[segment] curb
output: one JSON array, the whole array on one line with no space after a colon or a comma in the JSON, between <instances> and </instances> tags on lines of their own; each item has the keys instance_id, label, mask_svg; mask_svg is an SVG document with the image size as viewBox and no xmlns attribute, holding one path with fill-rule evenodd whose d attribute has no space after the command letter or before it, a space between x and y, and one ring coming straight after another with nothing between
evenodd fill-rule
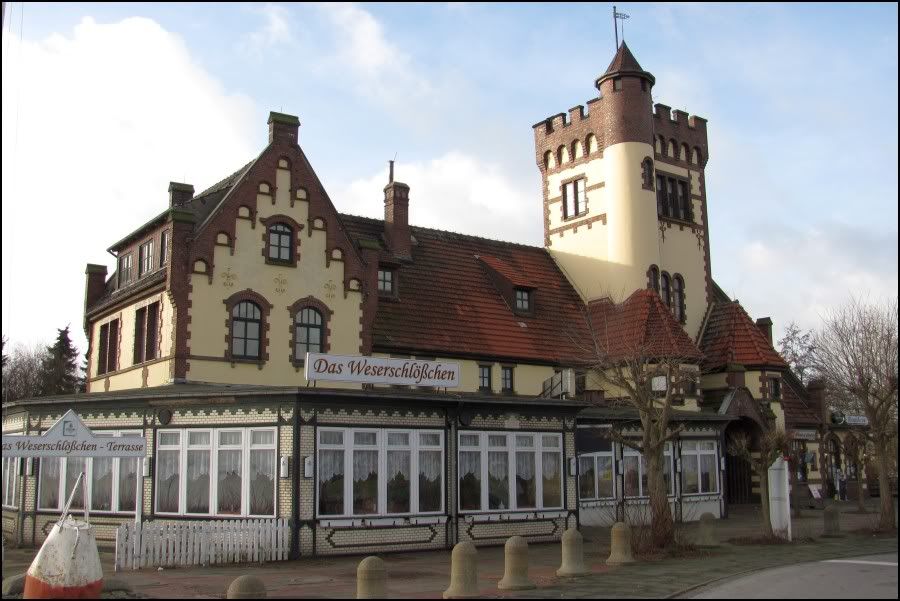
<instances>
[{"instance_id":1,"label":"curb","mask_svg":"<svg viewBox=\"0 0 900 601\"><path fill-rule=\"evenodd\" d=\"M780 565L756 568L751 569L715 578L699 584L691 586L669 595L662 597L668 599L679 598L689 593L716 583L745 576L753 573L790 565L800 565L810 563L817 563L821 561L826 561L823 559L818 560L784 563ZM830 559L861 557L872 555L872 553L856 553L848 555L841 555Z\"/></svg>"}]
</instances>

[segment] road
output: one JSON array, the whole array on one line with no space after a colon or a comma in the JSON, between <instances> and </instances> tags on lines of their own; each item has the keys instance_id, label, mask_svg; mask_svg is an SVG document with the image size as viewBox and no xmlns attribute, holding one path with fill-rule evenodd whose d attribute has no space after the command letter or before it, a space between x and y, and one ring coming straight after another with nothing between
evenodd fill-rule
<instances>
[{"instance_id":1,"label":"road","mask_svg":"<svg viewBox=\"0 0 900 601\"><path fill-rule=\"evenodd\" d=\"M883 598L898 599L898 553L806 563L764 570L699 589L686 597L693 598L743 598L760 599L829 598L858 599Z\"/></svg>"}]
</instances>

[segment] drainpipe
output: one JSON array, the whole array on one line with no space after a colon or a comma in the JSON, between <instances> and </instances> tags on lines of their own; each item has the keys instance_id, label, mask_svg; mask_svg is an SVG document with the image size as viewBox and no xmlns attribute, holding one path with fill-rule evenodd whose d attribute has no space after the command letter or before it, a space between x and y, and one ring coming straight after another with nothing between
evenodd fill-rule
<instances>
[{"instance_id":1,"label":"drainpipe","mask_svg":"<svg viewBox=\"0 0 900 601\"><path fill-rule=\"evenodd\" d=\"M19 469L16 474L19 484L17 509L16 548L23 547L24 537L25 496L27 472L27 464L30 460L32 464L32 475L34 472L34 466L35 458L31 457L23 457L18 463ZM23 434L27 437L30 433L30 415L26 409L25 414L24 429ZM18 471L22 472L21 478Z\"/></svg>"}]
</instances>

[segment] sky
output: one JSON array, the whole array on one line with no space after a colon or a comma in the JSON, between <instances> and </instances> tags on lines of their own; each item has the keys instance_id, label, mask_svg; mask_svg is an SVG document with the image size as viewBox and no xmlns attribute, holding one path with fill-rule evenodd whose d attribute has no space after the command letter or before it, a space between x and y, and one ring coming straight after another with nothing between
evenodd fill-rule
<instances>
[{"instance_id":1,"label":"sky","mask_svg":"<svg viewBox=\"0 0 900 601\"><path fill-rule=\"evenodd\" d=\"M2 42L2 332L12 345L49 343L67 323L81 352L87 347L83 329L84 272L87 262L116 267L107 247L166 208L169 181L191 182L198 193L253 159L267 143L267 115L272 110L300 116L299 142L339 211L381 218L388 160L397 157L396 178L410 184L410 223L540 246L543 239L541 180L535 159L532 124L596 97L593 81L604 72L615 52L610 4L175 4L7 3ZM806 329L817 327L822 314L854 293L878 299L896 295L898 280L898 49L896 4L616 4L629 15L623 35L643 68L655 74L654 100L708 119L709 156L706 174L713 277L755 317L772 316L777 338L791 320Z\"/></svg>"}]
</instances>

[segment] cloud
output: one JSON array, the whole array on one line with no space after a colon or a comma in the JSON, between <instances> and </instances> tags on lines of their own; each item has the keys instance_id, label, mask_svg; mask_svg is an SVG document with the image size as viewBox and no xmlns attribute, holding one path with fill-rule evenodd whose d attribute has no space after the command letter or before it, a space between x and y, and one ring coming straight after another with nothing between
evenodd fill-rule
<instances>
[{"instance_id":1,"label":"cloud","mask_svg":"<svg viewBox=\"0 0 900 601\"><path fill-rule=\"evenodd\" d=\"M328 23L334 46L334 55L322 65L336 78L349 78L358 93L370 100L374 99L386 108L395 112L400 119L419 116L433 118L433 114L417 111L418 105L426 101L432 103L440 100L440 96L430 81L418 72L410 56L388 40L381 23L369 12L354 4L328 3L319 6Z\"/></svg>"},{"instance_id":2,"label":"cloud","mask_svg":"<svg viewBox=\"0 0 900 601\"><path fill-rule=\"evenodd\" d=\"M86 346L82 331L85 263L114 264L105 248L166 208L168 181L188 181L199 191L253 157L258 150L251 132L258 131L252 100L229 91L196 64L181 38L147 18L130 18L106 25L85 17L70 33L55 33L39 41L2 40L10 46L3 69L3 176L2 180L3 316L4 333L13 341L51 340L56 328L71 324L76 343L83 352Z\"/></svg>"},{"instance_id":3,"label":"cloud","mask_svg":"<svg viewBox=\"0 0 900 601\"><path fill-rule=\"evenodd\" d=\"M439 157L425 162L397 163L395 169L396 179L410 185L410 224L537 245L542 243L542 219L540 198L535 199L532 187L507 173L497 164L486 163L475 157L456 151L451 151ZM338 187L332 197L340 211L377 218L383 218L383 190L388 178L386 169L367 178L356 180L343 187Z\"/></svg>"},{"instance_id":4,"label":"cloud","mask_svg":"<svg viewBox=\"0 0 900 601\"><path fill-rule=\"evenodd\" d=\"M264 18L264 22L261 28L243 35L239 47L242 52L260 60L265 50L293 42L293 36L289 22L287 8L269 3L259 8L254 6L252 10Z\"/></svg>"},{"instance_id":5,"label":"cloud","mask_svg":"<svg viewBox=\"0 0 900 601\"><path fill-rule=\"evenodd\" d=\"M895 298L898 284L897 232L881 232L860 226L831 221L819 225L799 227L771 224L766 227L754 226L755 234L748 231L747 244L718 280L725 290L738 298L754 316L772 315L779 332L793 319L803 328L817 328L826 308L840 304L852 294L868 296L873 299Z\"/></svg>"}]
</instances>

